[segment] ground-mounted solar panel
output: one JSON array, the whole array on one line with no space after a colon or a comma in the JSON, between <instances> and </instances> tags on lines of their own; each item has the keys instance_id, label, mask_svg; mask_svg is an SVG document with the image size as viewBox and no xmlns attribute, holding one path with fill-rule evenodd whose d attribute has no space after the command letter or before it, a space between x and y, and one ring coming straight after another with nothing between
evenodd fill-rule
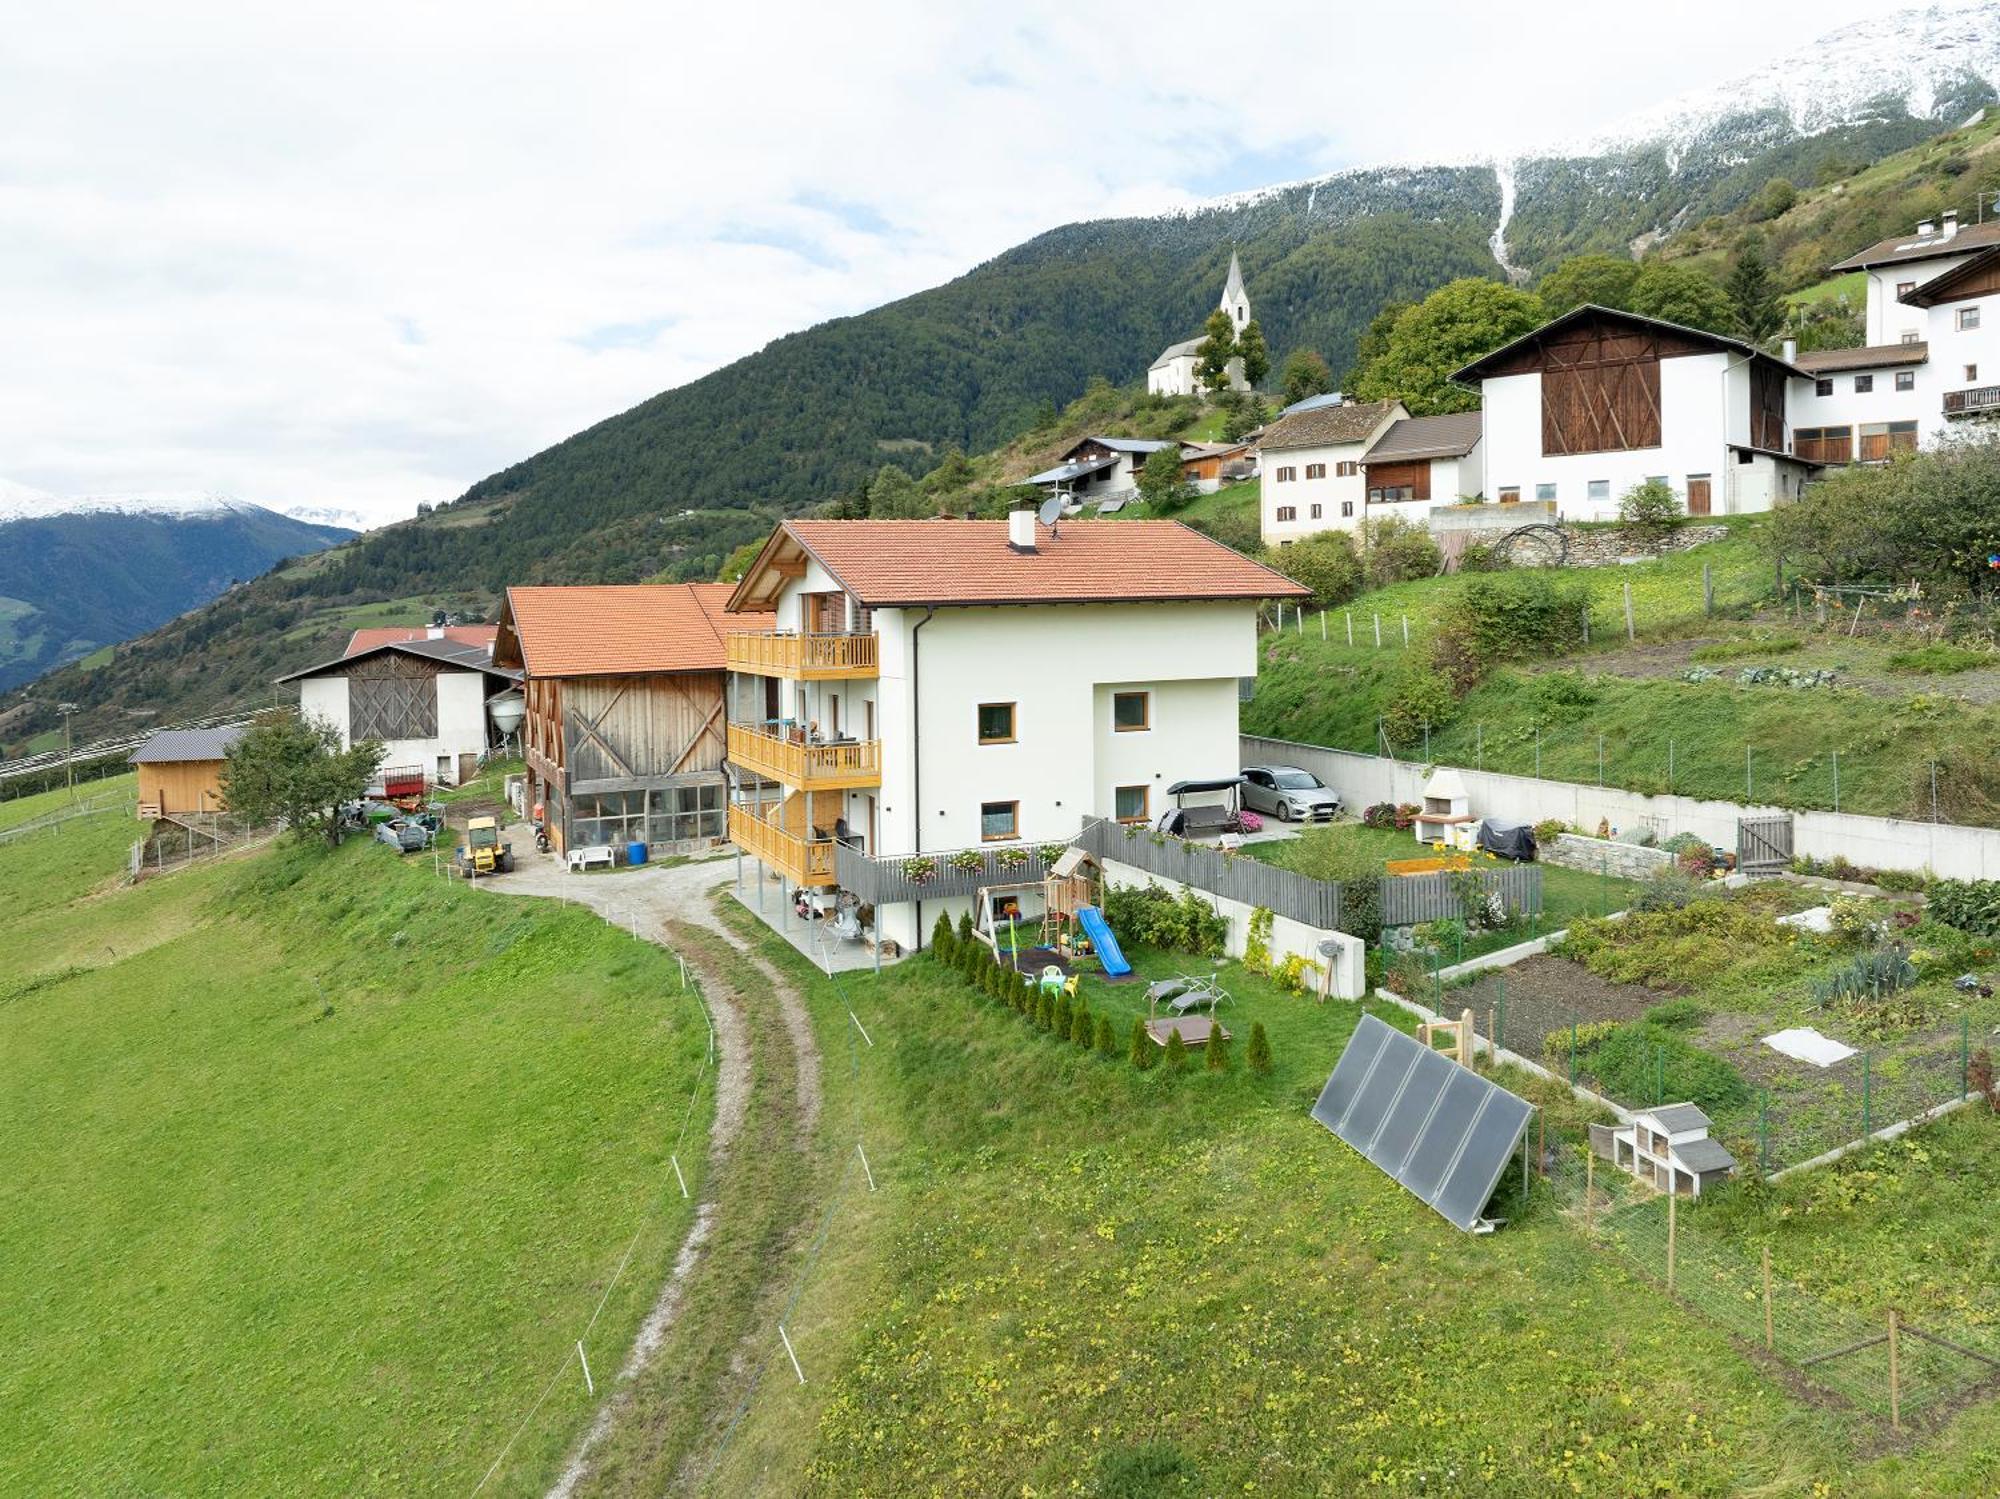
<instances>
[{"instance_id":1,"label":"ground-mounted solar panel","mask_svg":"<svg viewBox=\"0 0 2000 1499\"><path fill-rule=\"evenodd\" d=\"M1460 1229L1474 1232L1499 1180L1518 1148L1534 1110L1528 1102L1370 1014L1363 1016L1313 1109L1312 1117Z\"/></svg>"}]
</instances>

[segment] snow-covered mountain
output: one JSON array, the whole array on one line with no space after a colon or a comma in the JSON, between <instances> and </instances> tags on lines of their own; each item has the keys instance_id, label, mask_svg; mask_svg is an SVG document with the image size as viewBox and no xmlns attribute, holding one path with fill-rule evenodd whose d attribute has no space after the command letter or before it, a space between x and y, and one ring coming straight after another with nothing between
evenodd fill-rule
<instances>
[{"instance_id":1,"label":"snow-covered mountain","mask_svg":"<svg viewBox=\"0 0 2000 1499\"><path fill-rule=\"evenodd\" d=\"M265 508L214 492L141 492L95 495L59 496L0 478L0 523L65 515L143 515L179 519L260 511Z\"/></svg>"},{"instance_id":2,"label":"snow-covered mountain","mask_svg":"<svg viewBox=\"0 0 2000 1499\"><path fill-rule=\"evenodd\" d=\"M296 505L285 507L280 513L292 519L315 525L339 527L357 532L366 531L381 523L357 512L328 506Z\"/></svg>"}]
</instances>

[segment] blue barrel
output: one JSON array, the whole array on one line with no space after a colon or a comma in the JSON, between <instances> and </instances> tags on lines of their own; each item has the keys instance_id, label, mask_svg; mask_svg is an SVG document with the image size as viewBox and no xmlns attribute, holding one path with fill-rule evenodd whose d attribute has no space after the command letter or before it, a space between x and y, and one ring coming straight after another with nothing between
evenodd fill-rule
<instances>
[{"instance_id":1,"label":"blue barrel","mask_svg":"<svg viewBox=\"0 0 2000 1499\"><path fill-rule=\"evenodd\" d=\"M647 863L647 843L635 841L628 844L626 852L628 866L638 866Z\"/></svg>"}]
</instances>

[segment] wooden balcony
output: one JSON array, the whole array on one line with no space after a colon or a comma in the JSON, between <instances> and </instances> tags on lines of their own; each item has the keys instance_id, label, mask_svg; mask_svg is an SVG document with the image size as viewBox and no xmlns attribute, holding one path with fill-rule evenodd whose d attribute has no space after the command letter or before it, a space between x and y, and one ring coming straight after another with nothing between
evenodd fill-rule
<instances>
[{"instance_id":1,"label":"wooden balcony","mask_svg":"<svg viewBox=\"0 0 2000 1499\"><path fill-rule=\"evenodd\" d=\"M809 839L795 836L774 823L761 820L745 808L731 807L728 814L728 827L731 840L746 853L781 871L789 881L804 886L834 885L835 842L831 839Z\"/></svg>"},{"instance_id":2,"label":"wooden balcony","mask_svg":"<svg viewBox=\"0 0 2000 1499\"><path fill-rule=\"evenodd\" d=\"M875 740L812 744L738 723L728 727L728 759L743 769L799 790L831 790L880 784L880 742Z\"/></svg>"},{"instance_id":3,"label":"wooden balcony","mask_svg":"<svg viewBox=\"0 0 2000 1499\"><path fill-rule=\"evenodd\" d=\"M1989 385L1945 392L1943 395L1942 409L1945 416L1964 416L2000 411L2000 385Z\"/></svg>"},{"instance_id":4,"label":"wooden balcony","mask_svg":"<svg viewBox=\"0 0 2000 1499\"><path fill-rule=\"evenodd\" d=\"M729 670L799 680L872 678L878 674L877 641L873 634L834 633L732 632L726 640L726 664Z\"/></svg>"}]
</instances>

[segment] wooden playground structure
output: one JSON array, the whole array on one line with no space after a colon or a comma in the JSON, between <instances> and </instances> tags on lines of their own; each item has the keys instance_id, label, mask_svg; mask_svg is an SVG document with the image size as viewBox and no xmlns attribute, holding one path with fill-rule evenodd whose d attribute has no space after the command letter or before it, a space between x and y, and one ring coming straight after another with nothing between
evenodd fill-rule
<instances>
[{"instance_id":1,"label":"wooden playground structure","mask_svg":"<svg viewBox=\"0 0 2000 1499\"><path fill-rule=\"evenodd\" d=\"M1000 883L978 887L975 897L975 934L1000 958L1008 956L1001 946L1000 925L1005 920L1017 945L1019 928L1026 918L1005 914L1010 903L1018 908L1020 896L1039 895L1041 902L1039 940L1034 948L1014 947L1015 954L1036 953L1066 959L1087 954L1091 950L1076 921L1079 910L1097 903L1098 880L1093 872L1096 863L1081 848L1068 849L1043 879Z\"/></svg>"}]
</instances>

